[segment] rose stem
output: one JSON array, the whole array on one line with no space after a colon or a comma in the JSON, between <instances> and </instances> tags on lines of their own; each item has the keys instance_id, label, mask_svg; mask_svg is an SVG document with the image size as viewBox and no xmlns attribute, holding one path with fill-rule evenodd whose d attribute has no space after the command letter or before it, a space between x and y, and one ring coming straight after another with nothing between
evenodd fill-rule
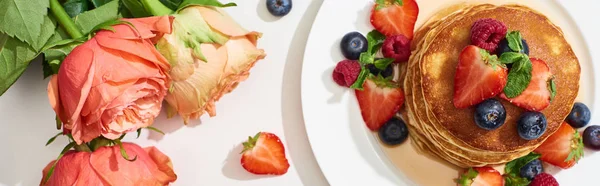
<instances>
[{"instance_id":1,"label":"rose stem","mask_svg":"<svg viewBox=\"0 0 600 186\"><path fill-rule=\"evenodd\" d=\"M79 38L83 37L83 35L79 29L78 29L73 21L63 8L58 1L59 0L50 0L50 9L55 18L59 21L58 22L66 31L71 37L72 38Z\"/></svg>"},{"instance_id":2,"label":"rose stem","mask_svg":"<svg viewBox=\"0 0 600 186\"><path fill-rule=\"evenodd\" d=\"M143 0L141 1L146 10L149 11L152 15L157 16L169 15L170 14L174 11L167 7L158 0Z\"/></svg>"}]
</instances>

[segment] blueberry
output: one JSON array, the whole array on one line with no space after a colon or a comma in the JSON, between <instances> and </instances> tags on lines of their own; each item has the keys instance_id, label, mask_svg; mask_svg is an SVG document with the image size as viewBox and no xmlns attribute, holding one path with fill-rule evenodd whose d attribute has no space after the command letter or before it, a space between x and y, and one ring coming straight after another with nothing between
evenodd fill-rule
<instances>
[{"instance_id":1,"label":"blueberry","mask_svg":"<svg viewBox=\"0 0 600 186\"><path fill-rule=\"evenodd\" d=\"M345 35L342 39L340 44L341 50L343 54L347 59L354 60L358 60L362 52L366 52L368 48L368 42L367 40L361 33L357 32L350 32Z\"/></svg>"},{"instance_id":2,"label":"blueberry","mask_svg":"<svg viewBox=\"0 0 600 186\"><path fill-rule=\"evenodd\" d=\"M495 99L488 99L480 103L476 106L475 115L474 113L475 122L479 127L488 130L493 130L498 128L504 124L506 117L506 112L504 107L501 102Z\"/></svg>"},{"instance_id":3,"label":"blueberry","mask_svg":"<svg viewBox=\"0 0 600 186\"><path fill-rule=\"evenodd\" d=\"M600 150L600 126L596 125L594 125L586 128L583 133L583 142L585 146L591 149L598 150Z\"/></svg>"},{"instance_id":4,"label":"blueberry","mask_svg":"<svg viewBox=\"0 0 600 186\"><path fill-rule=\"evenodd\" d=\"M529 180L533 180L534 177L543 172L542 162L538 159L535 159L523 166L520 170L520 176Z\"/></svg>"},{"instance_id":5,"label":"blueberry","mask_svg":"<svg viewBox=\"0 0 600 186\"><path fill-rule=\"evenodd\" d=\"M509 52L515 52L508 46L508 42L506 39L502 39L499 43L497 48L496 51L497 56L500 57L502 53ZM529 47L526 41L527 40L522 39L523 48L520 52L520 53L524 53L528 55L529 55Z\"/></svg>"},{"instance_id":6,"label":"blueberry","mask_svg":"<svg viewBox=\"0 0 600 186\"><path fill-rule=\"evenodd\" d=\"M531 140L539 138L545 131L547 127L547 122L546 118L542 113L538 112L524 112L520 117L517 123L517 127L518 133L520 137L526 140Z\"/></svg>"},{"instance_id":7,"label":"blueberry","mask_svg":"<svg viewBox=\"0 0 600 186\"><path fill-rule=\"evenodd\" d=\"M368 64L365 66L369 69L370 73L376 76L381 73L381 70L375 67L376 66L372 64Z\"/></svg>"},{"instance_id":8,"label":"blueberry","mask_svg":"<svg viewBox=\"0 0 600 186\"><path fill-rule=\"evenodd\" d=\"M380 140L384 143L388 145L397 145L403 142L407 139L408 135L408 129L405 123L401 120L394 117L388 121L380 128L378 133L379 135Z\"/></svg>"},{"instance_id":9,"label":"blueberry","mask_svg":"<svg viewBox=\"0 0 600 186\"><path fill-rule=\"evenodd\" d=\"M393 65L388 65L385 70L381 71L380 74L385 78L389 77L389 76L393 75L394 70L393 69Z\"/></svg>"},{"instance_id":10,"label":"blueberry","mask_svg":"<svg viewBox=\"0 0 600 186\"><path fill-rule=\"evenodd\" d=\"M589 108L584 104L579 102L578 102L576 103L575 103L569 115L567 116L566 121L568 123L573 127L576 128L580 128L585 126L589 123L591 115Z\"/></svg>"},{"instance_id":11,"label":"blueberry","mask_svg":"<svg viewBox=\"0 0 600 186\"><path fill-rule=\"evenodd\" d=\"M268 10L272 15L277 16L283 16L287 15L290 11L292 7L292 0L266 0L266 5Z\"/></svg>"}]
</instances>

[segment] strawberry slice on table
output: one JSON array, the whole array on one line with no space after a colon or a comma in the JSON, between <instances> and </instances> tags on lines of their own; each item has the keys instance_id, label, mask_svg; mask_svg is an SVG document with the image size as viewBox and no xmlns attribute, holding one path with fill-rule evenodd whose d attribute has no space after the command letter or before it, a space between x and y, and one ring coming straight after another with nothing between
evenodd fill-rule
<instances>
[{"instance_id":1,"label":"strawberry slice on table","mask_svg":"<svg viewBox=\"0 0 600 186\"><path fill-rule=\"evenodd\" d=\"M459 177L456 181L458 186L504 186L504 180L501 174L496 170L490 167L477 167L469 169Z\"/></svg>"},{"instance_id":2,"label":"strawberry slice on table","mask_svg":"<svg viewBox=\"0 0 600 186\"><path fill-rule=\"evenodd\" d=\"M467 108L477 104L500 93L501 93L507 82L508 71L506 67L498 61L497 55L490 55L486 50L470 44L469 46L465 47L460 54L454 82L454 90L453 103L456 108Z\"/></svg>"},{"instance_id":3,"label":"strawberry slice on table","mask_svg":"<svg viewBox=\"0 0 600 186\"><path fill-rule=\"evenodd\" d=\"M533 151L542 155L540 158L543 161L562 168L565 169L569 168L576 164L579 159L583 156L583 144L581 135L567 123L563 122L557 131L549 137L538 148Z\"/></svg>"},{"instance_id":4,"label":"strawberry slice on table","mask_svg":"<svg viewBox=\"0 0 600 186\"><path fill-rule=\"evenodd\" d=\"M258 174L280 175L285 174L290 166L285 155L285 149L278 136L274 134L265 132L259 132L253 137L249 137L248 141L243 143L244 149L242 152L241 164L245 169L251 173Z\"/></svg>"},{"instance_id":5,"label":"strawberry slice on table","mask_svg":"<svg viewBox=\"0 0 600 186\"><path fill-rule=\"evenodd\" d=\"M419 8L415 0L376 0L376 3L373 7L370 20L372 25L374 26L376 30L387 36L402 35L406 36L409 40L413 38L414 27L419 13Z\"/></svg>"},{"instance_id":6,"label":"strawberry slice on table","mask_svg":"<svg viewBox=\"0 0 600 186\"><path fill-rule=\"evenodd\" d=\"M500 97L506 100L519 107L526 109L530 111L540 111L548 107L555 94L553 78L553 75L547 63L539 59L530 58L532 65L532 77L530 82L526 89L520 94L516 97L512 98L508 98L503 92Z\"/></svg>"},{"instance_id":7,"label":"strawberry slice on table","mask_svg":"<svg viewBox=\"0 0 600 186\"><path fill-rule=\"evenodd\" d=\"M370 130L376 131L396 114L404 102L404 92L392 82L386 79L380 78L375 78L371 79L366 79L363 85L363 90L354 90L358 101L363 119Z\"/></svg>"}]
</instances>

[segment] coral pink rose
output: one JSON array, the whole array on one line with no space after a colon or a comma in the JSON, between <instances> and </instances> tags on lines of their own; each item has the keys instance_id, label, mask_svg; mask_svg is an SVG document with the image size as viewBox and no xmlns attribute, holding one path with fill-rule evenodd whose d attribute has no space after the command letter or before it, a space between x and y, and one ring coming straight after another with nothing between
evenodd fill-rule
<instances>
[{"instance_id":1,"label":"coral pink rose","mask_svg":"<svg viewBox=\"0 0 600 186\"><path fill-rule=\"evenodd\" d=\"M151 125L154 119L160 112L162 102L167 92L168 83L167 72L171 69L168 61L155 49L153 41L159 36L171 32L172 17L166 16L134 19L124 19L134 25L135 29L128 25L122 24L113 26L115 32L106 30L100 31L91 39L74 49L63 61L57 75L53 76L48 86L48 94L51 105L63 124L64 130L70 132L73 138L77 144L88 142L101 135L109 139L115 139L124 133Z\"/></svg>"},{"instance_id":2,"label":"coral pink rose","mask_svg":"<svg viewBox=\"0 0 600 186\"><path fill-rule=\"evenodd\" d=\"M148 147L144 148L132 143L123 143L123 147L131 158L136 157L135 161L129 161L123 158L121 155L119 146L113 146L101 147L93 152L86 152L68 151L57 163L56 160L49 163L43 170L43 177L39 185L52 186L125 186L139 185L150 186L167 185L175 181L177 177L173 170L171 161L167 156L154 147ZM50 177L46 176L56 161L56 165L53 172Z\"/></svg>"}]
</instances>

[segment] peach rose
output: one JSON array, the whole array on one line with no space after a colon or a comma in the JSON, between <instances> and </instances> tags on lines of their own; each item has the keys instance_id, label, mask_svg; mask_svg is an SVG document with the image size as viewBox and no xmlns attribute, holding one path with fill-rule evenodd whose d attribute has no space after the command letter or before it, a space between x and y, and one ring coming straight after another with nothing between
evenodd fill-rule
<instances>
[{"instance_id":1,"label":"peach rose","mask_svg":"<svg viewBox=\"0 0 600 186\"><path fill-rule=\"evenodd\" d=\"M49 163L43 170L43 177L39 185L50 186L110 186L108 185L121 186L139 185L150 186L167 185L175 181L177 177L173 170L172 164L170 158L154 147L148 147L144 148L132 143L123 143L123 147L126 151L130 158L137 157L134 161L129 161L123 158L121 155L119 146L111 146L101 147L93 152L86 152L68 151L57 163L56 160ZM53 172L49 178L47 175L56 161L56 164Z\"/></svg>"},{"instance_id":2,"label":"peach rose","mask_svg":"<svg viewBox=\"0 0 600 186\"><path fill-rule=\"evenodd\" d=\"M122 24L113 26L114 31L105 30L97 32L95 36L81 45L76 47L63 61L57 75L53 76L48 86L48 94L50 103L57 115L63 123L64 130L71 133L73 138L77 144L88 142L101 135L109 139L115 139L124 133L132 131L151 125L154 119L160 112L162 102L167 92L168 80L166 72L170 70L169 62L155 49L153 41L159 36L171 32L172 17L166 16L134 19L124 19L134 25L135 29L128 25Z\"/></svg>"}]
</instances>

